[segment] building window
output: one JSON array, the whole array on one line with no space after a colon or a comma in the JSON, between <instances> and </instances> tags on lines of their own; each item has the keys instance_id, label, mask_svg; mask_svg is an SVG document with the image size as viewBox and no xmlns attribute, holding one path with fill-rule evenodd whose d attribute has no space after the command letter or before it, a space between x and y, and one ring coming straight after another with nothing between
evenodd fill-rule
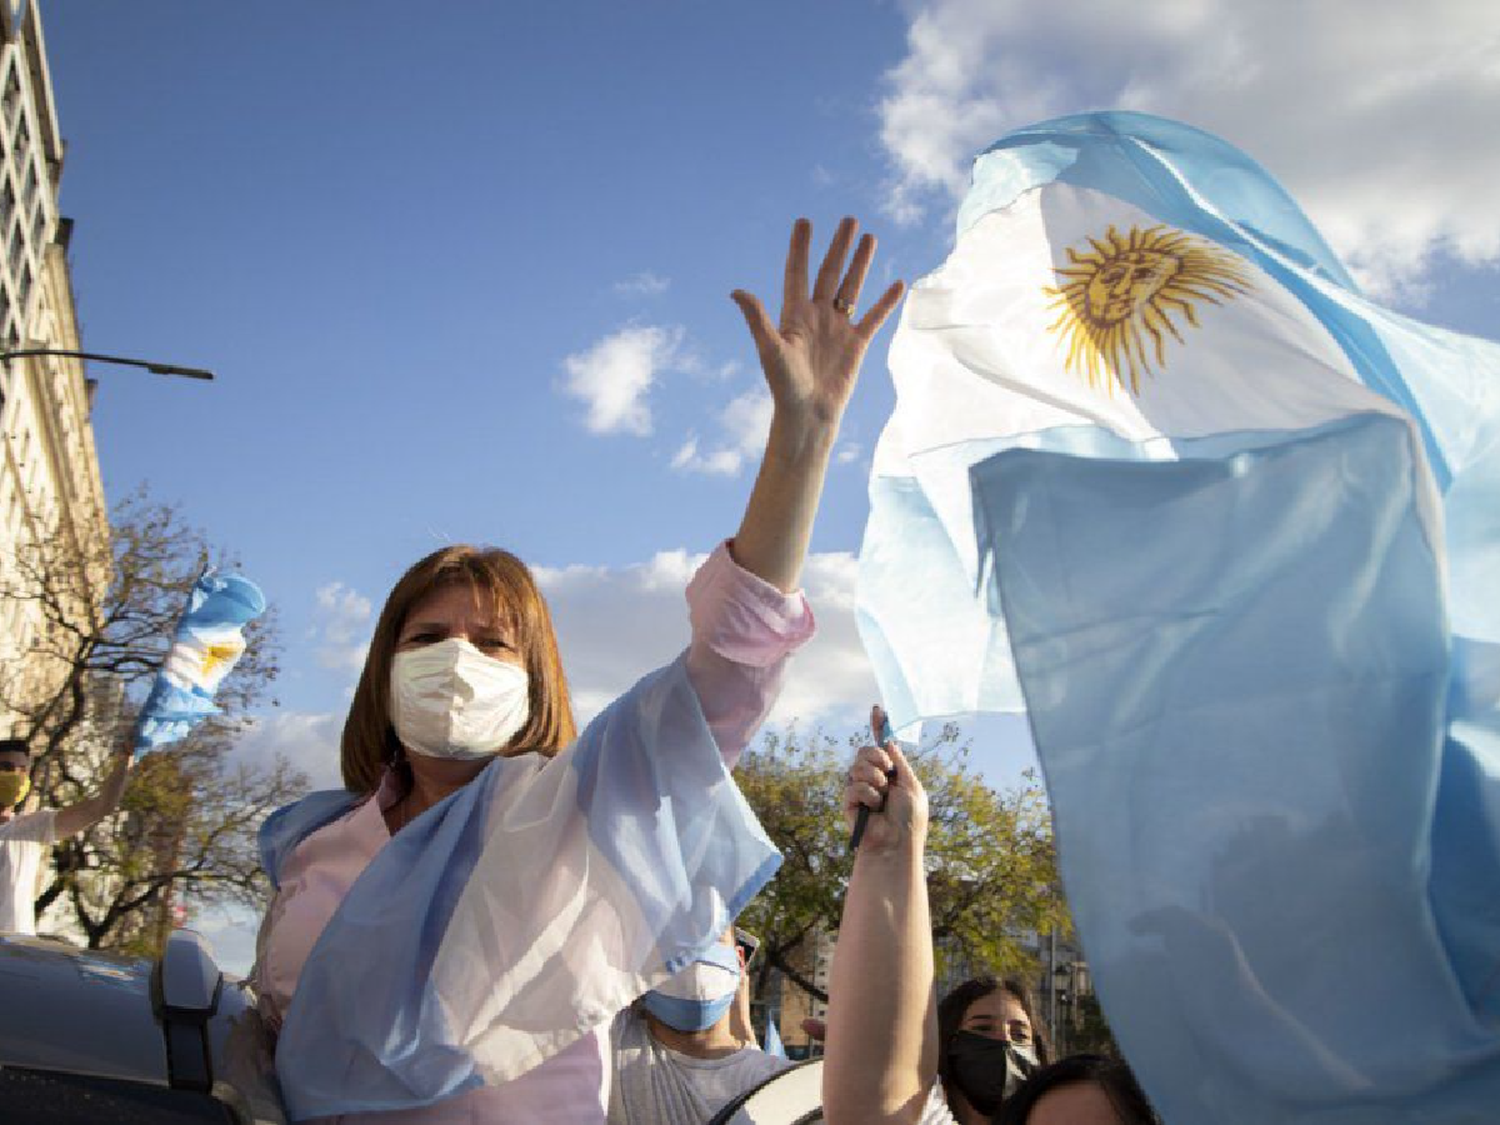
<instances>
[{"instance_id":1,"label":"building window","mask_svg":"<svg viewBox=\"0 0 1500 1125\"><path fill-rule=\"evenodd\" d=\"M47 227L47 218L45 206L39 204L35 212L31 237L33 248L34 246L39 254L46 243Z\"/></svg>"},{"instance_id":2,"label":"building window","mask_svg":"<svg viewBox=\"0 0 1500 1125\"><path fill-rule=\"evenodd\" d=\"M29 150L23 155L18 152L18 158L24 160L25 168L22 191L23 209L28 213L31 209L36 195L37 181L34 162L30 158Z\"/></svg>"},{"instance_id":3,"label":"building window","mask_svg":"<svg viewBox=\"0 0 1500 1125\"><path fill-rule=\"evenodd\" d=\"M17 116L13 133L13 153L18 163L26 161L30 155L30 127L26 116L24 111Z\"/></svg>"},{"instance_id":4,"label":"building window","mask_svg":"<svg viewBox=\"0 0 1500 1125\"><path fill-rule=\"evenodd\" d=\"M24 239L19 220L12 227L8 247L8 259L11 273L13 277L19 277L24 255ZM24 296L22 301L24 305Z\"/></svg>"},{"instance_id":5,"label":"building window","mask_svg":"<svg viewBox=\"0 0 1500 1125\"><path fill-rule=\"evenodd\" d=\"M7 123L11 121L20 104L21 96L20 86L15 67L11 66L7 71L4 85L3 102L3 110Z\"/></svg>"},{"instance_id":6,"label":"building window","mask_svg":"<svg viewBox=\"0 0 1500 1125\"><path fill-rule=\"evenodd\" d=\"M15 207L15 192L10 178L7 174L4 179L3 190L0 190L0 230L9 223Z\"/></svg>"},{"instance_id":7,"label":"building window","mask_svg":"<svg viewBox=\"0 0 1500 1125\"><path fill-rule=\"evenodd\" d=\"M23 270L21 274L19 296L19 302L24 316L24 311L30 294L32 283L32 273L28 264Z\"/></svg>"}]
</instances>

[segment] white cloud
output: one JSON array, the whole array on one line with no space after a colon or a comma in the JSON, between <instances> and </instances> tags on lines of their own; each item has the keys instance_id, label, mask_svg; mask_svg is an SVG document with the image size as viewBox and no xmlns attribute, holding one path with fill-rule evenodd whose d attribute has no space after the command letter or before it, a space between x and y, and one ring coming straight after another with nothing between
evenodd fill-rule
<instances>
[{"instance_id":1,"label":"white cloud","mask_svg":"<svg viewBox=\"0 0 1500 1125\"><path fill-rule=\"evenodd\" d=\"M755 463L764 449L770 429L773 405L769 392L762 386L740 395L728 403L717 416L720 438L712 450L702 451L696 435L690 436L678 450L671 463L673 468L679 471L729 476L737 476L747 463Z\"/></svg>"},{"instance_id":2,"label":"white cloud","mask_svg":"<svg viewBox=\"0 0 1500 1125\"><path fill-rule=\"evenodd\" d=\"M188 926L208 939L217 965L224 972L242 978L247 977L254 962L257 931L260 923L259 913L243 906L231 905L222 907L202 907L189 918Z\"/></svg>"},{"instance_id":3,"label":"white cloud","mask_svg":"<svg viewBox=\"0 0 1500 1125\"><path fill-rule=\"evenodd\" d=\"M591 567L537 568L536 575L551 607L579 721L585 722L642 676L672 660L688 643L689 631L683 591L704 556L675 551L660 553L647 563L616 569ZM771 722L800 718L805 722L857 723L876 697L873 677L857 636L853 616L855 560L849 553L811 555L804 571L804 586L818 620L818 634L793 660Z\"/></svg>"},{"instance_id":4,"label":"white cloud","mask_svg":"<svg viewBox=\"0 0 1500 1125\"><path fill-rule=\"evenodd\" d=\"M969 158L1009 128L1052 115L1108 107L1142 110L1186 120L1243 147L1282 181L1359 276L1378 291L1420 286L1437 258L1447 254L1471 265L1500 261L1500 208L1495 208L1493 184L1500 179L1500 145L1493 124L1500 99L1500 8L1471 0L1436 0L1420 9L1399 0L1277 0L1254 4L1223 0L1173 0L1152 4L1121 0L912 0L907 57L888 73L880 136L895 168L888 209L900 220L914 220L932 204L949 207L966 185Z\"/></svg>"},{"instance_id":5,"label":"white cloud","mask_svg":"<svg viewBox=\"0 0 1500 1125\"><path fill-rule=\"evenodd\" d=\"M369 643L372 609L371 600L336 580L316 590L317 607L314 617L314 636L318 639L317 659L324 668L357 672L362 668Z\"/></svg>"},{"instance_id":6,"label":"white cloud","mask_svg":"<svg viewBox=\"0 0 1500 1125\"><path fill-rule=\"evenodd\" d=\"M614 284L613 289L617 295L628 297L655 297L665 292L671 285L670 279L658 275L648 270L641 272Z\"/></svg>"},{"instance_id":7,"label":"white cloud","mask_svg":"<svg viewBox=\"0 0 1500 1125\"><path fill-rule=\"evenodd\" d=\"M277 712L254 719L249 729L238 739L233 752L234 761L270 769L279 755L307 775L314 789L342 787L339 759L339 745L345 718L343 713Z\"/></svg>"},{"instance_id":8,"label":"white cloud","mask_svg":"<svg viewBox=\"0 0 1500 1125\"><path fill-rule=\"evenodd\" d=\"M567 374L561 389L587 406L585 425L594 433L626 433L643 436L652 432L652 416L646 397L662 371L681 368L689 362L683 351L684 331L679 327L629 325L603 338L584 351L567 356L562 363Z\"/></svg>"}]
</instances>

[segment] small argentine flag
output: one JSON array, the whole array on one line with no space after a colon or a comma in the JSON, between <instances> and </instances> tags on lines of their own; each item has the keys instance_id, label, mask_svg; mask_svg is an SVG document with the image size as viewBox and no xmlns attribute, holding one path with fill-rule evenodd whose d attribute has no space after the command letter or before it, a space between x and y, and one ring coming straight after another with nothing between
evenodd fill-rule
<instances>
[{"instance_id":1,"label":"small argentine flag","mask_svg":"<svg viewBox=\"0 0 1500 1125\"><path fill-rule=\"evenodd\" d=\"M267 609L264 595L254 583L238 575L218 576L210 567L194 583L187 607L178 623L175 637L138 718L136 734L137 754L181 740L200 720L218 711L212 697L245 650L244 627Z\"/></svg>"},{"instance_id":2,"label":"small argentine flag","mask_svg":"<svg viewBox=\"0 0 1500 1125\"><path fill-rule=\"evenodd\" d=\"M1367 301L1292 199L1250 158L1202 131L1142 114L1095 113L1050 121L1011 133L978 157L952 256L912 290L889 354L898 403L875 453L859 589L860 627L895 726L961 712L1026 710L1050 791L1066 888L1108 1019L1165 1120L1203 1124L1491 1121L1500 1105L1500 346L1420 324Z\"/></svg>"}]
</instances>

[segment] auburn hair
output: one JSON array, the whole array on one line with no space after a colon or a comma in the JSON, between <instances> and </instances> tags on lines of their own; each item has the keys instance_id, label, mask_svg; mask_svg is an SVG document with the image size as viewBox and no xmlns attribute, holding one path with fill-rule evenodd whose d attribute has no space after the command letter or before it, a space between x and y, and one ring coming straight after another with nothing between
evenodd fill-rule
<instances>
[{"instance_id":1,"label":"auburn hair","mask_svg":"<svg viewBox=\"0 0 1500 1125\"><path fill-rule=\"evenodd\" d=\"M548 607L529 569L514 555L501 549L454 544L434 552L413 565L394 586L380 613L344 728L341 743L341 770L346 789L363 796L377 790L385 767L403 761L404 755L391 721L391 666L402 629L411 610L432 592L448 586L468 586L481 601L491 603L499 620L512 631L528 677L529 719L501 753L510 754L534 751L550 756L574 740L576 733L569 692Z\"/></svg>"}]
</instances>

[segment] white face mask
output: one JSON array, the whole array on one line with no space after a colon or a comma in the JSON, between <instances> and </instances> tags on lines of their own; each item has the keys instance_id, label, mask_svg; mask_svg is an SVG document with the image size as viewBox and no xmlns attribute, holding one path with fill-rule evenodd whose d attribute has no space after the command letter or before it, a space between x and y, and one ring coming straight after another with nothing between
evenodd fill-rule
<instances>
[{"instance_id":1,"label":"white face mask","mask_svg":"<svg viewBox=\"0 0 1500 1125\"><path fill-rule=\"evenodd\" d=\"M666 1025L680 1031L689 1032L705 1030L718 1022L729 1009L738 992L742 973L737 951L732 947L717 943L693 963L641 998L644 1008Z\"/></svg>"},{"instance_id":2,"label":"white face mask","mask_svg":"<svg viewBox=\"0 0 1500 1125\"><path fill-rule=\"evenodd\" d=\"M399 741L411 751L434 758L473 759L488 757L503 749L529 718L528 677L523 668L486 656L464 639L454 638L395 654L391 674L391 719Z\"/></svg>"}]
</instances>

